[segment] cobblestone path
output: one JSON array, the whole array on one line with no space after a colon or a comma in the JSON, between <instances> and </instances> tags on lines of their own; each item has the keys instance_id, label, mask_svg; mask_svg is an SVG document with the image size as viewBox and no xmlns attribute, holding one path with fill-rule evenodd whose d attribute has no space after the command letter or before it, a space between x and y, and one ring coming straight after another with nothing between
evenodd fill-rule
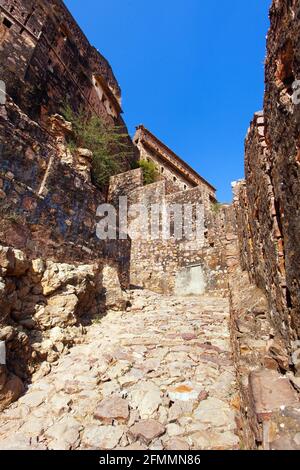
<instances>
[{"instance_id":1,"label":"cobblestone path","mask_svg":"<svg viewBox=\"0 0 300 470\"><path fill-rule=\"evenodd\" d=\"M227 299L210 297L184 298L162 296L145 291L132 291L132 307L126 312L110 312L103 318L89 327L83 343L73 347L68 355L61 357L49 374L30 385L25 395L0 416L0 449L164 449L173 450L196 449L239 449L239 440L236 434L236 412L237 395L234 370L231 355L229 331L229 307Z\"/></svg>"}]
</instances>

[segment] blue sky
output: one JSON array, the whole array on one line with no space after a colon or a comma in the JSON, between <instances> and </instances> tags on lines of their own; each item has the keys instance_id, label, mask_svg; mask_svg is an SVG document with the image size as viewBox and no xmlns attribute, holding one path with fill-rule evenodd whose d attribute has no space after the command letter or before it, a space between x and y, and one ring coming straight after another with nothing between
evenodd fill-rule
<instances>
[{"instance_id":1,"label":"blue sky","mask_svg":"<svg viewBox=\"0 0 300 470\"><path fill-rule=\"evenodd\" d=\"M241 178L244 173L244 138L254 112L262 108L264 85L264 66L266 35L269 25L268 12L272 0L75 0L64 0L92 44L109 60L122 89L124 117L132 136L136 125L143 124L161 139L218 189L218 199L223 202L231 201L231 181Z\"/></svg>"}]
</instances>

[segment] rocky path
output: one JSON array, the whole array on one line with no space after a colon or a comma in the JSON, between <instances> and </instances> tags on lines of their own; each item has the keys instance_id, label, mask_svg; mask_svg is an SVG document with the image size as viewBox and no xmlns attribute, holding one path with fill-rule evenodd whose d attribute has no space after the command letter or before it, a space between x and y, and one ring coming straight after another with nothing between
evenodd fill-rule
<instances>
[{"instance_id":1,"label":"rocky path","mask_svg":"<svg viewBox=\"0 0 300 470\"><path fill-rule=\"evenodd\" d=\"M67 356L62 357L47 376L32 384L25 395L0 416L0 449L173 449L239 449L239 440L236 434L235 407L237 400L234 371L231 356L228 322L229 310L227 299L206 297L196 298L167 297L142 291L133 291L132 296L132 308L123 313L109 312L106 317L89 327L85 342L74 347Z\"/></svg>"}]
</instances>

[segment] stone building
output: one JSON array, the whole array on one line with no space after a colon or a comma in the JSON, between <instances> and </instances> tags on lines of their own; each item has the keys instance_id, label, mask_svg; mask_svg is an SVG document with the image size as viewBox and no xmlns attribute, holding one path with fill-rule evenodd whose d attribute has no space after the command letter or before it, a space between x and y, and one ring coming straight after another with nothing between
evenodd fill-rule
<instances>
[{"instance_id":1,"label":"stone building","mask_svg":"<svg viewBox=\"0 0 300 470\"><path fill-rule=\"evenodd\" d=\"M229 242L225 236L225 229L233 235L234 223L229 210L220 208L220 214L212 213L216 200L216 189L143 126L139 126L134 137L134 142L138 149L140 159L154 162L160 174L158 181L144 186L141 169L131 171L111 177L108 200L117 207L119 196L127 196L129 205L141 205L147 212L147 218L141 222L137 219L131 244L130 257L130 279L131 285L150 289L162 293L181 293L197 294L218 289L226 289L227 276L231 261L231 255L227 250ZM193 237L186 236L186 225L178 237L175 233L175 212L177 209L177 223L182 220L185 205L190 207L189 224L194 230L197 223L197 212L201 206L203 210L203 224L202 233L194 233ZM158 208L160 226L154 237L150 228L153 220L152 207ZM170 220L163 220L163 211L170 211ZM164 236L163 230L170 230L168 238Z\"/></svg>"},{"instance_id":2,"label":"stone building","mask_svg":"<svg viewBox=\"0 0 300 470\"><path fill-rule=\"evenodd\" d=\"M148 130L143 125L137 127L136 133L134 137L134 142L138 148L140 153L140 159L154 162L162 179L166 180L167 184L167 191L172 192L188 190L196 187L200 187L207 200L213 203L216 202L216 189L183 160Z\"/></svg>"},{"instance_id":3,"label":"stone building","mask_svg":"<svg viewBox=\"0 0 300 470\"><path fill-rule=\"evenodd\" d=\"M108 122L124 125L121 115L121 91L113 72L108 62L89 42L62 1L58 0L47 1L41 0L0 0L0 58L1 64L6 65L1 67L1 79L6 83L6 92L13 100L30 118L43 122L49 115L60 112L62 104L68 102L76 109L82 107L95 113Z\"/></svg>"}]
</instances>

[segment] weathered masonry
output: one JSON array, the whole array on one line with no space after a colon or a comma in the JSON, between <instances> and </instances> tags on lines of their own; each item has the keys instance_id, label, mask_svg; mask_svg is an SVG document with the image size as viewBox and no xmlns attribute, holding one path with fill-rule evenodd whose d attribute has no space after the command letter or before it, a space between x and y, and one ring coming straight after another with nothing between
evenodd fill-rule
<instances>
[{"instance_id":1,"label":"weathered masonry","mask_svg":"<svg viewBox=\"0 0 300 470\"><path fill-rule=\"evenodd\" d=\"M12 413L12 420L0 419L0 445L51 448L77 448L81 439L83 448L98 448L100 442L90 427L91 410L104 390L119 401L125 390L129 400L121 426L114 422L116 415L104 429L117 434L112 442L103 444L111 449L139 443L137 438L144 430L144 417L158 420L159 435L178 432L186 449L236 448L239 434L243 449L300 449L300 262L300 120L299 79L300 0L273 0L266 66L266 91L263 111L255 114L246 138L245 179L234 185L235 198L232 205L216 205L215 189L142 125L138 129L133 142L128 137L133 159L125 161L120 173L111 177L108 189L100 191L91 178L92 152L85 148L71 148L67 144L73 126L59 114L66 100L75 111L83 107L85 111L98 114L106 124L120 126L128 133L121 116L121 91L108 62L89 43L61 0L0 0L0 386L0 411L4 410L26 392L24 386L36 381L38 401L46 414L39 417L43 440L37 441L35 399L27 420L26 399L32 400L32 388L8 414ZM96 237L97 206L109 202L118 208L120 196L128 196L128 205L141 204L145 207L189 204L193 209L200 204L204 209L203 239L175 236L175 217L171 218L170 237L143 237L151 218L128 232L128 239L100 240ZM135 169L138 158L154 162L161 174L157 182L144 186L142 168ZM196 401L177 406L168 390L176 395L190 386ZM82 371L77 410L69 396L61 402L61 392L68 394ZM62 381L62 387L49 393L44 380L54 380ZM161 440L160 447L177 450L182 443ZM156 406L144 415L145 410L136 411L141 402L152 405ZM56 365L61 359L64 367L57 377ZM138 393L127 393L130 386L137 387ZM191 212L190 225L195 224L195 212ZM229 343L228 319L230 323L232 350ZM85 429L78 423L85 416ZM158 444L147 439L147 446ZM121 387L113 388L117 378ZM58 442L58 434L67 440ZM72 381L63 375L71 373Z\"/></svg>"},{"instance_id":2,"label":"weathered masonry","mask_svg":"<svg viewBox=\"0 0 300 470\"><path fill-rule=\"evenodd\" d=\"M0 80L5 83L6 99L0 102L0 183L1 237L3 244L23 249L31 256L48 256L59 261L78 261L108 258L125 266L123 271L127 270L126 264L129 259L128 244L120 242L103 244L97 239L95 230L97 206L106 200L105 192L98 189L91 181L92 154L86 149L78 149L71 153L66 146L66 137L71 133L70 124L65 122L59 115L67 102L77 112L81 107L88 113L97 114L108 126L117 126L128 133L121 115L121 90L108 62L89 42L62 1L0 0ZM124 172L131 167L131 161L122 162ZM128 136L128 146L134 158L134 146Z\"/></svg>"},{"instance_id":3,"label":"weathered masonry","mask_svg":"<svg viewBox=\"0 0 300 470\"><path fill-rule=\"evenodd\" d=\"M199 294L210 291L226 291L228 286L228 274L236 265L237 250L235 244L235 220L232 207L224 205L215 212L201 185L185 190L170 191L169 183L166 179L144 186L141 169L137 169L112 177L110 182L109 195L109 201L117 207L119 196L127 196L129 206L133 204L141 205L147 209L148 218L145 222L148 227L139 224L131 242L130 259L130 285L146 288L160 293ZM161 232L153 237L150 230L145 238L145 230L151 226L151 215L150 207L156 206L162 210L167 207L178 206L183 207L186 203L192 209L191 224L195 222L197 206L203 208L203 237L195 237L191 239L184 234L178 239L171 230L169 239L164 239Z\"/></svg>"},{"instance_id":4,"label":"weathered masonry","mask_svg":"<svg viewBox=\"0 0 300 470\"><path fill-rule=\"evenodd\" d=\"M299 1L286 2L281 0L273 3L270 13L271 23L267 46L268 51L266 63L266 89L263 112L256 113L250 127L246 141L245 173L247 178L235 186L236 199L235 203L238 222L242 265L250 274L252 280L266 291L271 305L273 321L291 351L297 350L299 356L300 315L300 264L300 184L300 144L299 101L294 93L300 76L299 55L299 16L300 8ZM300 368L299 359L295 356L295 367Z\"/></svg>"},{"instance_id":5,"label":"weathered masonry","mask_svg":"<svg viewBox=\"0 0 300 470\"><path fill-rule=\"evenodd\" d=\"M204 198L212 203L216 202L216 189L193 169L183 160L148 130L143 126L138 126L134 138L134 142L138 147L140 154L140 159L154 162L160 174L161 178L167 181L167 190L170 192L176 192L191 189L197 187L201 188Z\"/></svg>"},{"instance_id":6,"label":"weathered masonry","mask_svg":"<svg viewBox=\"0 0 300 470\"><path fill-rule=\"evenodd\" d=\"M0 62L6 66L1 71L1 78L6 84L7 93L21 109L32 118L36 120L45 120L50 115L60 111L61 105L68 101L76 108L82 106L101 116L106 120L123 124L121 117L121 91L110 66L104 57L90 44L61 0L44 1L30 0L0 0Z\"/></svg>"},{"instance_id":7,"label":"weathered masonry","mask_svg":"<svg viewBox=\"0 0 300 470\"><path fill-rule=\"evenodd\" d=\"M265 449L299 449L300 414L299 409L299 393L300 357L300 200L300 116L299 85L300 73L299 50L300 26L300 0L273 0L270 12L271 27L268 34L266 63L264 109L254 115L245 141L245 179L234 184L234 201L240 250L240 261L244 273L238 271L231 283L232 321L236 328L235 349L237 356L237 370L240 377L242 406L250 428L250 439L246 447L260 445ZM251 287L247 286L248 275L253 283ZM263 301L263 291L267 300Z\"/></svg>"}]
</instances>

